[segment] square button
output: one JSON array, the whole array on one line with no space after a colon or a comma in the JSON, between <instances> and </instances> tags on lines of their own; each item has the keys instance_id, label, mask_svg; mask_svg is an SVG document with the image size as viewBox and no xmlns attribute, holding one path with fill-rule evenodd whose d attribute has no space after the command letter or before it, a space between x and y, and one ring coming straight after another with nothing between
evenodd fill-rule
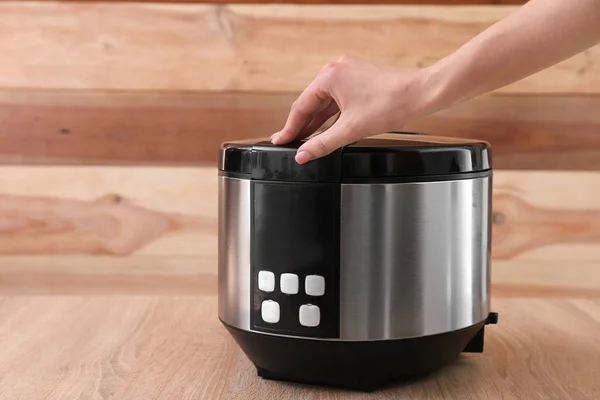
<instances>
[{"instance_id":1,"label":"square button","mask_svg":"<svg viewBox=\"0 0 600 400\"><path fill-rule=\"evenodd\" d=\"M268 271L259 271L258 278L258 285L260 290L266 292L273 292L275 287L275 277L273 273Z\"/></svg>"},{"instance_id":2,"label":"square button","mask_svg":"<svg viewBox=\"0 0 600 400\"><path fill-rule=\"evenodd\" d=\"M299 318L301 325L308 327L317 327L320 322L320 310L318 306L312 305L303 305L300 307Z\"/></svg>"},{"instance_id":3,"label":"square button","mask_svg":"<svg viewBox=\"0 0 600 400\"><path fill-rule=\"evenodd\" d=\"M314 296L320 296L324 295L325 291L325 281L324 277L317 275L308 275L305 280L305 291L307 295Z\"/></svg>"},{"instance_id":4,"label":"square button","mask_svg":"<svg viewBox=\"0 0 600 400\"><path fill-rule=\"evenodd\" d=\"M262 302L261 311L261 316L264 321L268 323L275 323L279 322L280 318L280 307L278 303L272 300L267 300Z\"/></svg>"},{"instance_id":5,"label":"square button","mask_svg":"<svg viewBox=\"0 0 600 400\"><path fill-rule=\"evenodd\" d=\"M281 292L288 294L297 294L299 289L299 280L297 274L285 273L281 275L280 282Z\"/></svg>"}]
</instances>

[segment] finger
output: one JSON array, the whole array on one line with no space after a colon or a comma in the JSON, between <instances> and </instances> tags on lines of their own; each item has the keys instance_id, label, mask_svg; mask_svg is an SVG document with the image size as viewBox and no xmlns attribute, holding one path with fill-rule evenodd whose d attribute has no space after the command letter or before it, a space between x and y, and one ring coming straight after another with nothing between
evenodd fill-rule
<instances>
[{"instance_id":1,"label":"finger","mask_svg":"<svg viewBox=\"0 0 600 400\"><path fill-rule=\"evenodd\" d=\"M361 133L354 123L342 114L336 123L332 125L329 129L322 133L313 137L300 146L296 155L296 161L300 164L304 164L312 160L326 156L337 149L352 142L351 138L355 137L359 137Z\"/></svg>"},{"instance_id":2,"label":"finger","mask_svg":"<svg viewBox=\"0 0 600 400\"><path fill-rule=\"evenodd\" d=\"M325 88L322 79L317 78L299 97L294 103L291 109L284 127L281 131L272 136L272 142L275 144L281 144L288 143L296 138L301 129L305 127L309 124L316 112L325 108L332 99Z\"/></svg>"},{"instance_id":3,"label":"finger","mask_svg":"<svg viewBox=\"0 0 600 400\"><path fill-rule=\"evenodd\" d=\"M317 131L326 122L334 115L339 112L339 108L336 102L332 101L327 106L326 108L319 113L315 115L311 122L298 133L297 138L299 140L305 139Z\"/></svg>"},{"instance_id":4,"label":"finger","mask_svg":"<svg viewBox=\"0 0 600 400\"><path fill-rule=\"evenodd\" d=\"M314 125L316 119L319 119L321 113L325 111L330 107L333 102L332 97L323 101L319 106L311 115L306 121L304 125L298 132L295 139L300 139L307 136L302 136L304 132Z\"/></svg>"}]
</instances>

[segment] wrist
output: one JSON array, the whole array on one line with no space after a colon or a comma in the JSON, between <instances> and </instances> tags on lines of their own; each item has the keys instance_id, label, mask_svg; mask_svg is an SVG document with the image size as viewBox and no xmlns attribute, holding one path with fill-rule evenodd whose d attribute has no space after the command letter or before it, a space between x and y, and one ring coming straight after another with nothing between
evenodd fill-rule
<instances>
[{"instance_id":1,"label":"wrist","mask_svg":"<svg viewBox=\"0 0 600 400\"><path fill-rule=\"evenodd\" d=\"M432 66L418 69L399 69L395 71L390 93L391 97L384 101L391 102L387 105L392 105L391 110L393 110L393 118L392 124L400 127L433 113L443 108L444 100L446 97L446 84L442 72L436 64Z\"/></svg>"},{"instance_id":2,"label":"wrist","mask_svg":"<svg viewBox=\"0 0 600 400\"><path fill-rule=\"evenodd\" d=\"M418 113L422 115L430 114L451 106L453 102L452 98L452 94L449 89L451 87L448 70L444 64L444 60L441 60L436 63L419 70L419 90L420 96L418 96Z\"/></svg>"}]
</instances>

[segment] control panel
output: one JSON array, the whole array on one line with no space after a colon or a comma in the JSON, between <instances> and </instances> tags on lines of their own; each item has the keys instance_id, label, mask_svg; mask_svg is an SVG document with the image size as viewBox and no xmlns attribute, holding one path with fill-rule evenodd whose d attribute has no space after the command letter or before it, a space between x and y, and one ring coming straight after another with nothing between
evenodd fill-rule
<instances>
[{"instance_id":1,"label":"control panel","mask_svg":"<svg viewBox=\"0 0 600 400\"><path fill-rule=\"evenodd\" d=\"M323 338L335 338L339 336L339 185L318 183L297 183L252 181L252 225L251 246L252 300L251 326L253 330L296 336L303 336Z\"/></svg>"}]
</instances>

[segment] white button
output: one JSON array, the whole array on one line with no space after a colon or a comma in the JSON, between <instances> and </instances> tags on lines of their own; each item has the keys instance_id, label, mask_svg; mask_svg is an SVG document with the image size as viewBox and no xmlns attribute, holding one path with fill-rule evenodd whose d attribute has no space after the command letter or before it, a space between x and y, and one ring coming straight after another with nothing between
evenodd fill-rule
<instances>
[{"instance_id":1,"label":"white button","mask_svg":"<svg viewBox=\"0 0 600 400\"><path fill-rule=\"evenodd\" d=\"M299 280L296 274L285 273L281 275L280 282L281 292L288 294L297 294L299 289Z\"/></svg>"},{"instance_id":2,"label":"white button","mask_svg":"<svg viewBox=\"0 0 600 400\"><path fill-rule=\"evenodd\" d=\"M268 271L260 271L258 275L258 285L260 290L266 292L273 292L275 287L275 277L273 273Z\"/></svg>"},{"instance_id":3,"label":"white button","mask_svg":"<svg viewBox=\"0 0 600 400\"><path fill-rule=\"evenodd\" d=\"M308 275L305 280L305 290L307 295L314 296L322 296L325 292L325 280L322 276L314 275Z\"/></svg>"},{"instance_id":4,"label":"white button","mask_svg":"<svg viewBox=\"0 0 600 400\"><path fill-rule=\"evenodd\" d=\"M302 305L300 308L299 318L300 322L303 326L310 327L315 327L319 325L320 321L320 310L318 306L312 305Z\"/></svg>"},{"instance_id":5,"label":"white button","mask_svg":"<svg viewBox=\"0 0 600 400\"><path fill-rule=\"evenodd\" d=\"M279 322L280 316L280 308L278 303L272 300L263 301L261 309L261 315L263 320L268 323L275 323Z\"/></svg>"}]
</instances>

